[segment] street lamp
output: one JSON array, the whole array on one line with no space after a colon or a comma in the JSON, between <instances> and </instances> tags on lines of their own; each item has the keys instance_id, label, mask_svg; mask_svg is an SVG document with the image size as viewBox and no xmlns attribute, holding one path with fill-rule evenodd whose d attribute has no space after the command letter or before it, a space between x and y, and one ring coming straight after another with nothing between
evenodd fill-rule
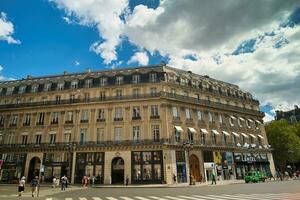
<instances>
[{"instance_id":1,"label":"street lamp","mask_svg":"<svg viewBox=\"0 0 300 200\"><path fill-rule=\"evenodd\" d=\"M188 141L183 143L183 147L184 149L187 153L188 158L189 162L188 164L189 168L189 185L192 185L192 178L191 171L190 162L189 153L190 151L193 147L193 142L189 140Z\"/></svg>"}]
</instances>

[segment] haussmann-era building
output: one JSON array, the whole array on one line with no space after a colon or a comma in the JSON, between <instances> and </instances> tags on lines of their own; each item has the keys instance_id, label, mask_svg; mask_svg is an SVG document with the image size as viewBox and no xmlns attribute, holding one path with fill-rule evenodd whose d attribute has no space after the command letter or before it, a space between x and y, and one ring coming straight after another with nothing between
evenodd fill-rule
<instances>
[{"instance_id":1,"label":"haussmann-era building","mask_svg":"<svg viewBox=\"0 0 300 200\"><path fill-rule=\"evenodd\" d=\"M272 151L268 143L262 121L264 114L259 111L259 102L253 99L252 95L235 85L167 66L160 65L112 70L77 73L35 77L29 76L21 80L5 81L0 83L0 181L12 183L24 175L29 182L35 175L40 175L43 182L51 182L54 177L67 176L71 183L81 183L83 176L96 177L96 184L123 184L127 177L131 184L165 183L173 185L175 176L178 183L200 182L209 181L211 173L215 173L221 180L242 179L249 170L259 170L266 173L275 173Z\"/></svg>"}]
</instances>

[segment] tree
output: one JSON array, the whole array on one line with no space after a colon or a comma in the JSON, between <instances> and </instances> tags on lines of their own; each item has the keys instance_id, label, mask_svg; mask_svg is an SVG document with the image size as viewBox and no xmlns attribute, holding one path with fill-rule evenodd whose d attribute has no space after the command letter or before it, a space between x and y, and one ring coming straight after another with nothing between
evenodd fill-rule
<instances>
[{"instance_id":1,"label":"tree","mask_svg":"<svg viewBox=\"0 0 300 200\"><path fill-rule=\"evenodd\" d=\"M299 161L300 155L300 138L297 134L297 127L293 125L289 125L287 121L285 120L280 120L278 121L274 121L267 125L266 126L266 132L269 143L274 149L273 153L274 157L274 161L276 165L282 169L283 169L286 164L289 163L293 163ZM299 127L300 129L300 124Z\"/></svg>"}]
</instances>

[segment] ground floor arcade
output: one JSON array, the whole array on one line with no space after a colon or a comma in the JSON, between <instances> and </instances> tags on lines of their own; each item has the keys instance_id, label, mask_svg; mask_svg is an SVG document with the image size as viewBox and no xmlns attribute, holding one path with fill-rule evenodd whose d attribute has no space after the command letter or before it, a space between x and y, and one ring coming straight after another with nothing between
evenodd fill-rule
<instances>
[{"instance_id":1,"label":"ground floor arcade","mask_svg":"<svg viewBox=\"0 0 300 200\"><path fill-rule=\"evenodd\" d=\"M180 149L146 149L148 150L96 151L48 152L7 153L0 154L0 159L2 164L0 174L0 181L12 183L24 175L29 182L34 176L40 176L43 182L51 182L54 177L60 177L65 174L72 183L81 183L83 176L94 177L95 184L124 184L127 178L130 184L146 184L161 183L172 184L176 181L178 183L189 183L191 178L193 182L203 182L211 180L211 174L214 173L219 180L242 179L248 171L254 170L258 170L265 173L275 173L275 171L272 154L268 152L242 152L218 151L198 149L187 151Z\"/></svg>"}]
</instances>

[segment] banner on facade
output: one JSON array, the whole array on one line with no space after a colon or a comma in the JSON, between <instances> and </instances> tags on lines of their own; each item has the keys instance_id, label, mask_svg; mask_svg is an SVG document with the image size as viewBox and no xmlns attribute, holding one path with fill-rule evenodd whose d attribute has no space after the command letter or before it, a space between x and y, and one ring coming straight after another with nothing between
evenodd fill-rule
<instances>
[{"instance_id":1,"label":"banner on facade","mask_svg":"<svg viewBox=\"0 0 300 200\"><path fill-rule=\"evenodd\" d=\"M217 165L221 165L222 163L222 156L220 152L214 152L214 161Z\"/></svg>"}]
</instances>

